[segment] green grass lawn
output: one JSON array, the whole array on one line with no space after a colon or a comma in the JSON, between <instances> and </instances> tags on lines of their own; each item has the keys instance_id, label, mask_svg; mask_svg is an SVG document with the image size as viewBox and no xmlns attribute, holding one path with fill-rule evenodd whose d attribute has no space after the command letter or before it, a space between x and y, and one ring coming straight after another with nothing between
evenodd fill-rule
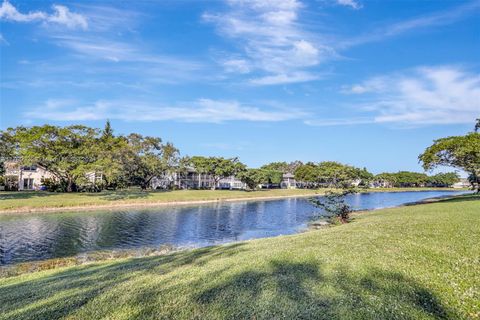
<instances>
[{"instance_id":1,"label":"green grass lawn","mask_svg":"<svg viewBox=\"0 0 480 320\"><path fill-rule=\"evenodd\" d=\"M128 189L130 190L111 191L107 191L96 193L57 193L36 191L32 192L0 192L0 211L11 211L20 210L25 211L46 208L60 208L84 206L103 206L127 204L140 204L178 202L218 200L245 198L292 196L312 195L324 193L326 189L310 190L312 189L277 189L254 191L249 192L245 191L217 190L190 190L168 191L142 191L138 189ZM371 189L368 191L382 191L429 190L425 188L409 189Z\"/></svg>"},{"instance_id":2,"label":"green grass lawn","mask_svg":"<svg viewBox=\"0 0 480 320\"><path fill-rule=\"evenodd\" d=\"M348 224L299 234L185 251L163 256L108 261L73 267L67 267L0 279L0 319L52 319L64 317L71 319L351 319L480 319L480 197L464 196L454 200L368 212L356 215L354 221Z\"/></svg>"},{"instance_id":3,"label":"green grass lawn","mask_svg":"<svg viewBox=\"0 0 480 320\"><path fill-rule=\"evenodd\" d=\"M57 193L38 191L16 192L0 192L0 210L16 209L23 208L42 208L61 207L84 206L151 203L214 200L220 200L240 198L274 197L281 196L288 196L312 194L316 194L324 191L304 189L274 189L249 192L241 190L189 190L167 191L143 191L139 189L127 189L129 190L110 191L106 191L95 193Z\"/></svg>"}]
</instances>

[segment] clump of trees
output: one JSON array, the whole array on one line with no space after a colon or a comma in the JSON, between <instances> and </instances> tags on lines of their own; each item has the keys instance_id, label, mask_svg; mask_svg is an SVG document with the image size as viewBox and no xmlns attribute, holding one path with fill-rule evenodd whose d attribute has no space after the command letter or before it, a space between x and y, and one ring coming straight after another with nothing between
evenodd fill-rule
<instances>
[{"instance_id":1,"label":"clump of trees","mask_svg":"<svg viewBox=\"0 0 480 320\"><path fill-rule=\"evenodd\" d=\"M0 133L2 159L18 159L19 165L24 166L38 165L43 167L55 176L55 182L48 182L52 189L56 188L66 192L70 192L85 189L117 188L138 185L145 189L153 177L171 169L177 164L178 156L178 150L170 143L163 143L160 138L145 136L134 133L126 136L122 135L114 135L110 124L107 120L104 130L78 125L62 127L49 125L39 126L10 128Z\"/></svg>"},{"instance_id":2,"label":"clump of trees","mask_svg":"<svg viewBox=\"0 0 480 320\"><path fill-rule=\"evenodd\" d=\"M282 181L283 177L283 172L274 170L265 169L259 168L261 169L248 169L239 173L237 176L240 180L246 184L249 189L256 189L261 186L265 186L269 187L274 186L279 186Z\"/></svg>"},{"instance_id":3,"label":"clump of trees","mask_svg":"<svg viewBox=\"0 0 480 320\"><path fill-rule=\"evenodd\" d=\"M422 163L425 170L431 170L436 167L441 166L448 166L464 170L469 174L469 180L473 189L480 193L480 133L478 132L480 129L480 119L477 119L475 124L474 131L463 136L452 136L435 140L433 144L424 151L419 157L419 161Z\"/></svg>"},{"instance_id":4,"label":"clump of trees","mask_svg":"<svg viewBox=\"0 0 480 320\"><path fill-rule=\"evenodd\" d=\"M306 183L307 187L327 187L338 188L347 187L353 184L367 187L374 176L364 168L363 169L348 165L342 164L338 162L326 161L317 164L310 162L298 166L294 173L296 180Z\"/></svg>"},{"instance_id":5,"label":"clump of trees","mask_svg":"<svg viewBox=\"0 0 480 320\"><path fill-rule=\"evenodd\" d=\"M459 176L456 172L444 173L440 173L430 176L424 173L413 172L407 171L400 171L396 173L382 173L375 176L373 180L374 185L384 187L397 187L401 188L418 187L430 186L433 187L451 187L455 183L459 181Z\"/></svg>"},{"instance_id":6,"label":"clump of trees","mask_svg":"<svg viewBox=\"0 0 480 320\"><path fill-rule=\"evenodd\" d=\"M234 158L226 159L222 157L209 157L195 156L190 159L189 163L195 168L198 173L203 174L207 174L211 176L214 182L211 188L214 190L221 179L237 175L242 172L246 170L246 166L240 162L238 158Z\"/></svg>"}]
</instances>

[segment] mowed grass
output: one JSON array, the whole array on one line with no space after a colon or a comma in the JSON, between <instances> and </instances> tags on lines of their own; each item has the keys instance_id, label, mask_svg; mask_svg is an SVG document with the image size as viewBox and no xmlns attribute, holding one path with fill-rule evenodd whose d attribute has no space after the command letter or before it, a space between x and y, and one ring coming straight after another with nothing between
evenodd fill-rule
<instances>
[{"instance_id":1,"label":"mowed grass","mask_svg":"<svg viewBox=\"0 0 480 320\"><path fill-rule=\"evenodd\" d=\"M102 262L82 266L62 268L0 279L0 319L220 319L480 319L480 196L463 196L454 200L368 212L356 215L352 223L296 235L257 240L181 252L163 256Z\"/></svg>"},{"instance_id":2,"label":"mowed grass","mask_svg":"<svg viewBox=\"0 0 480 320\"><path fill-rule=\"evenodd\" d=\"M35 210L57 208L80 207L109 206L127 205L136 204L140 205L145 204L198 201L213 201L241 199L250 199L266 197L300 196L322 194L328 189L275 189L254 191L232 190L189 190L167 191L143 191L139 189L127 189L129 190L107 191L95 193L57 193L41 191L0 192L0 213L8 211L12 212L17 211L27 212L30 210ZM434 190L436 188L419 188L401 189L393 188L391 189L368 189L369 192L376 191L411 191Z\"/></svg>"},{"instance_id":3,"label":"mowed grass","mask_svg":"<svg viewBox=\"0 0 480 320\"><path fill-rule=\"evenodd\" d=\"M283 196L308 195L312 195L325 192L324 191L305 189L273 189L247 192L242 190L188 190L166 191L143 191L139 189L127 189L129 190L110 191L106 191L95 193L57 193L41 191L9 192L0 192L0 210L4 210L26 208L44 208L105 205L132 204L199 201L212 200L221 200L241 198L276 197Z\"/></svg>"}]
</instances>

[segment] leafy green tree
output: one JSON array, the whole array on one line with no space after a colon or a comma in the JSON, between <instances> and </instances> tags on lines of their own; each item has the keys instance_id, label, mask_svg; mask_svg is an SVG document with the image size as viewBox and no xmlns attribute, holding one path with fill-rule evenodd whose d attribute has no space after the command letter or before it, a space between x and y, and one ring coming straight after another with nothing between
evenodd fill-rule
<instances>
[{"instance_id":1,"label":"leafy green tree","mask_svg":"<svg viewBox=\"0 0 480 320\"><path fill-rule=\"evenodd\" d=\"M208 174L211 175L214 182L212 188L212 190L216 189L218 183L221 179L235 175L247 169L244 164L243 164L236 158L227 159L222 157L209 157L195 156L190 159L191 163L198 173Z\"/></svg>"},{"instance_id":2,"label":"leafy green tree","mask_svg":"<svg viewBox=\"0 0 480 320\"><path fill-rule=\"evenodd\" d=\"M126 171L126 167L129 161L133 161L135 157L134 150L130 148L127 138L122 136L115 136L113 130L109 121L107 121L98 142L95 146L97 155L97 160L92 167L92 171L101 175L103 186L109 189L116 189L120 187L125 187L129 184L128 175Z\"/></svg>"},{"instance_id":3,"label":"leafy green tree","mask_svg":"<svg viewBox=\"0 0 480 320\"><path fill-rule=\"evenodd\" d=\"M142 189L147 189L151 181L154 177L163 175L174 167L178 161L179 151L171 143L163 144L160 138L155 137L143 136L139 134L133 133L126 137L128 143L128 147L125 152L124 157L124 169L127 173L129 182L132 184L140 185Z\"/></svg>"},{"instance_id":4,"label":"leafy green tree","mask_svg":"<svg viewBox=\"0 0 480 320\"><path fill-rule=\"evenodd\" d=\"M432 176L428 177L428 183L434 186L439 187L449 187L459 181L460 178L457 172L450 172L448 173L439 173Z\"/></svg>"},{"instance_id":5,"label":"leafy green tree","mask_svg":"<svg viewBox=\"0 0 480 320\"><path fill-rule=\"evenodd\" d=\"M396 175L393 173L382 173L375 175L373 179L375 182L387 187L393 187L396 185L397 181Z\"/></svg>"},{"instance_id":6,"label":"leafy green tree","mask_svg":"<svg viewBox=\"0 0 480 320\"><path fill-rule=\"evenodd\" d=\"M99 130L79 125L74 125L66 127L60 127L48 125L42 126L34 126L29 128L18 127L9 131L16 140L18 144L18 150L17 154L22 165L30 165L37 164L42 166L52 173L65 187L65 191L71 192L76 190L79 179L83 178L93 163L97 160L94 147L97 141L99 134Z\"/></svg>"},{"instance_id":7,"label":"leafy green tree","mask_svg":"<svg viewBox=\"0 0 480 320\"><path fill-rule=\"evenodd\" d=\"M349 194L355 193L355 190L351 188L346 188L340 192L327 191L324 196L316 198L309 198L309 202L316 207L322 209L326 212L326 216L332 219L337 219L341 223L345 223L349 222L350 217L350 213L353 211L349 204L346 203L346 196Z\"/></svg>"},{"instance_id":8,"label":"leafy green tree","mask_svg":"<svg viewBox=\"0 0 480 320\"><path fill-rule=\"evenodd\" d=\"M469 173L469 179L472 185L472 188L478 192L480 192L480 133L475 132L462 136L453 136L435 140L433 144L424 151L419 157L419 161L422 163L425 170L430 170L438 166L449 166L463 170Z\"/></svg>"},{"instance_id":9,"label":"leafy green tree","mask_svg":"<svg viewBox=\"0 0 480 320\"><path fill-rule=\"evenodd\" d=\"M317 184L319 179L317 167L314 163L310 162L307 163L299 166L298 166L294 173L294 176L297 181L300 181L307 184L307 186L312 187L316 186Z\"/></svg>"},{"instance_id":10,"label":"leafy green tree","mask_svg":"<svg viewBox=\"0 0 480 320\"><path fill-rule=\"evenodd\" d=\"M248 188L253 190L258 188L259 184L263 183L264 179L263 173L261 169L249 169L242 171L237 174L237 178L239 179L246 184Z\"/></svg>"},{"instance_id":11,"label":"leafy green tree","mask_svg":"<svg viewBox=\"0 0 480 320\"><path fill-rule=\"evenodd\" d=\"M395 174L395 182L394 186L397 187L420 187L424 186L427 182L428 181L428 177L426 174L422 173L406 171L400 171L396 173Z\"/></svg>"},{"instance_id":12,"label":"leafy green tree","mask_svg":"<svg viewBox=\"0 0 480 320\"><path fill-rule=\"evenodd\" d=\"M359 172L356 168L336 162L332 161L326 161L318 164L317 171L318 169L319 182L326 184L330 187L346 187L359 177L356 176Z\"/></svg>"},{"instance_id":13,"label":"leafy green tree","mask_svg":"<svg viewBox=\"0 0 480 320\"><path fill-rule=\"evenodd\" d=\"M289 164L286 162L274 162L267 164L259 168L265 170L278 171L283 173L287 173L289 169Z\"/></svg>"}]
</instances>

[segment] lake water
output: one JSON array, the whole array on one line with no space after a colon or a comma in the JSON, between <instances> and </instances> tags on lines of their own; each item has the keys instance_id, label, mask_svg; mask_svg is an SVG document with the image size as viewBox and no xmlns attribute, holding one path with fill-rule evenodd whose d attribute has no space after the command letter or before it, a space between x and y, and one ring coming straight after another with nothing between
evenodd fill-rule
<instances>
[{"instance_id":1,"label":"lake water","mask_svg":"<svg viewBox=\"0 0 480 320\"><path fill-rule=\"evenodd\" d=\"M290 198L279 200L234 202L218 203L205 205L166 207L142 209L127 209L115 211L92 211L14 216L0 216L0 266L20 262L70 256L85 252L116 249L132 249L146 247L158 247L166 244L181 247L197 247L249 239L275 236L295 233L305 229L310 221L319 214L319 209L313 207L306 198ZM355 210L385 208L430 198L461 193L453 191L423 191L419 192L402 192L368 193L349 195L347 200Z\"/></svg>"}]
</instances>

